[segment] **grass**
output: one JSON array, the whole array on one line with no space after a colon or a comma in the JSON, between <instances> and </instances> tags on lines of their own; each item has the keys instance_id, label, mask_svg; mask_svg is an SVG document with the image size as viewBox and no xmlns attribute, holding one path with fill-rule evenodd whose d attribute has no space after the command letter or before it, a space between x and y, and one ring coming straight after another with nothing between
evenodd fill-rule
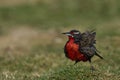
<instances>
[{"instance_id":1,"label":"grass","mask_svg":"<svg viewBox=\"0 0 120 80\"><path fill-rule=\"evenodd\" d=\"M72 65L75 63L65 57L63 52L63 48L66 41L66 39L60 32L52 31L52 33L49 29L46 34L42 29L42 32L38 30L31 28L25 28L27 29L24 28L20 30L20 28L19 28L19 35L23 33L23 32L20 33L23 29L26 31L30 31L32 33L33 31L36 31L37 32L37 36L33 35L29 34L32 36L27 35L27 39L26 37L26 33L25 32L23 36L22 34L23 39L13 42L15 41L10 42L14 44L4 44L6 43L4 39L4 43L1 43L0 44L3 44L4 47L1 47L0 64L0 75L1 80L17 80L43 80L72 80L76 79L81 80L87 80L85 79L92 80L97 79L102 80L106 79L107 80L117 80L120 78L119 73L120 75L119 66L119 61L120 59L118 58L120 50L119 47L119 42L120 38L119 38L117 30L116 29L116 33L111 35L109 29L108 31L103 28L100 29L104 31L107 31L107 33L101 33L101 30L100 32L99 27L97 27L97 47L101 52L101 54L104 58L104 60L100 60L98 57L94 57L92 61L93 61L93 64L97 70L92 73L91 74L90 67L89 63L86 62L86 63L81 62L76 65ZM4 35L3 37L7 39L11 38L10 35L14 36L15 34L14 35L9 32L9 35ZM22 44L22 40L24 42L25 40L29 41L25 44L27 45ZM57 34L55 35L51 35L51 37L49 37L50 34ZM117 27L116 28L119 32L119 27ZM35 40L34 41L31 39L35 38ZM44 40L47 40L45 43ZM16 29L14 30L18 32ZM11 46L10 48L7 46ZM31 29L33 30L32 32L31 31ZM13 29L12 32L14 33ZM60 38L60 41L56 41L59 40ZM18 39L20 38L18 37L17 37ZM43 37L46 36L48 37ZM44 45L43 43L44 41Z\"/></svg>"},{"instance_id":2,"label":"grass","mask_svg":"<svg viewBox=\"0 0 120 80\"><path fill-rule=\"evenodd\" d=\"M106 21L110 21L115 19L116 18L120 19L119 18L120 14L119 16L120 9L119 11L120 5L119 7L119 2L118 0L106 2L104 1L93 1L95 0L89 1L90 0L85 1L81 0L82 1L76 0L75 1L69 0L65 0L67 1L61 0L62 1L58 1L51 3L47 4L43 2L40 2L34 5L27 4L23 4L20 6L1 7L0 8L0 21L1 25L3 25L7 26L12 25L10 26L25 24L23 25L28 25L41 28L46 29L50 27L50 28L61 27L73 26L84 25L86 26L100 24Z\"/></svg>"},{"instance_id":3,"label":"grass","mask_svg":"<svg viewBox=\"0 0 120 80\"><path fill-rule=\"evenodd\" d=\"M50 3L40 2L33 5L29 4L24 4L17 6L4 7L0 7L0 80L119 80L120 76L120 66L119 61L120 45L119 40L120 42L120 36L119 38L120 33L119 12L120 12L119 8L120 8L118 0L110 1L99 1L91 0L93 1L75 0L74 2L71 0L60 0L62 1L57 0L59 1L54 1ZM71 30L72 29L78 29L82 32L86 30L90 30L94 29L97 33L97 45L96 45L98 49L102 53L100 53L104 58L104 60L100 60L99 58L95 56L92 60L94 65L97 70L92 73L91 72L89 68L90 68L90 66L88 62L85 63L81 62L76 65L72 65L75 63L65 57L63 48L67 39L64 35L60 34L65 31Z\"/></svg>"}]
</instances>

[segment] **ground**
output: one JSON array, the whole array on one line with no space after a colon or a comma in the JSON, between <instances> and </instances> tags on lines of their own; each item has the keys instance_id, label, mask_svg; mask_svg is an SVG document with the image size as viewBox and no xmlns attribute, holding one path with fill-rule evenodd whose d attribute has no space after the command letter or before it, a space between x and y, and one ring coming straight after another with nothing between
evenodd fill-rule
<instances>
[{"instance_id":1,"label":"ground","mask_svg":"<svg viewBox=\"0 0 120 80\"><path fill-rule=\"evenodd\" d=\"M119 80L120 78L120 66L119 62L120 60L119 56L120 50L120 35L119 10L117 11L116 9L119 9L114 7L115 9L109 10L113 4L117 4L117 2L112 3L111 1L107 7L105 7L105 12L99 5L105 5L101 3L93 2L87 2L82 1L82 3L86 3L86 4L87 5L81 5L79 9L76 0L74 4L71 0L69 2L62 0L62 2L61 3L55 2L52 0L54 3L54 5L51 3L48 4L47 0L46 0L47 4L43 3L35 4L19 4L12 6L8 5L5 7L0 7L0 80ZM99 59L98 57L94 56L92 60L93 64L96 69L96 71L92 72L90 70L90 64L87 62L80 62L74 66L74 62L65 57L64 50L64 46L68 38L60 33L73 29L77 29L83 32L87 30L91 30L95 29L96 33L97 33L96 37L97 43L96 45L98 50L100 51L100 55L104 57L104 60ZM91 9L89 12L89 8L92 9L92 7L85 7L87 6L91 6L87 4L93 4L94 3L93 7L96 6L96 7L91 13ZM67 5L62 5L62 4L66 4ZM85 12L88 11L88 14ZM57 4L59 5L55 5L55 3ZM104 3L108 4L107 2ZM120 6L115 6L118 7ZM78 10L80 9L81 11Z\"/></svg>"}]
</instances>

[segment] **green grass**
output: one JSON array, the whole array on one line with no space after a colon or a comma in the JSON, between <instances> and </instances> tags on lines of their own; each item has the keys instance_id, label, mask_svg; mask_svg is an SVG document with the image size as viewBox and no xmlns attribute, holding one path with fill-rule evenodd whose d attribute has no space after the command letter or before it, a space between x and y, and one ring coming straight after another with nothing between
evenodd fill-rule
<instances>
[{"instance_id":1,"label":"green grass","mask_svg":"<svg viewBox=\"0 0 120 80\"><path fill-rule=\"evenodd\" d=\"M51 28L53 27L54 29L57 25L57 27L77 26L81 24L86 26L100 24L106 21L110 21L115 19L118 18L119 18L120 8L119 2L118 0L110 1L97 1L91 0L93 1L86 0L88 1L80 0L82 1L76 0L75 1L69 0L63 0L59 1L59 0L57 1L49 4L43 3L37 3L36 5L24 4L19 6L1 7L0 8L0 21L1 25L9 26L20 25L28 25L41 28L45 28L45 29L50 27Z\"/></svg>"},{"instance_id":2,"label":"green grass","mask_svg":"<svg viewBox=\"0 0 120 80\"><path fill-rule=\"evenodd\" d=\"M119 44L120 38L120 22L119 24L120 18L119 20L120 12L120 2L119 0L109 1L97 1L93 0L89 1L79 0L72 1L72 0L59 0L57 1L53 1L53 3L38 3L34 5L28 4L24 4L17 6L4 7L0 7L0 80L119 80L120 78L120 66L119 62L120 60L119 56L120 50L120 42ZM95 56L92 60L94 65L96 69L93 73L89 70L90 66L88 62L84 63L80 62L76 65L74 65L74 62L70 60L65 57L63 48L67 39L64 35L60 34L63 32L71 29L78 29L82 32L86 30L90 30L94 29L97 33L97 45L96 45L98 49L101 53L99 54L104 57L104 61Z\"/></svg>"},{"instance_id":3,"label":"green grass","mask_svg":"<svg viewBox=\"0 0 120 80\"><path fill-rule=\"evenodd\" d=\"M116 34L110 35L105 35L103 34L104 37L101 38L102 33L99 37L99 33L97 36L97 47L101 52L101 54L104 58L104 60L99 59L98 57L94 57L92 61L93 61L93 64L97 70L92 73L90 70L90 66L89 63L86 62L86 63L81 62L76 65L72 65L75 63L71 61L64 56L63 49L64 43L66 42L66 39L64 39L65 41L64 41L60 44L52 42L48 43L44 43L44 45L40 43L36 44L37 45L32 46L30 50L26 52L23 51L24 56L23 54L21 57L18 53L17 55L11 53L12 58L8 53L4 53L4 55L1 55L0 58L0 76L1 80L17 80L15 79L20 80L76 80L74 79L83 80L87 80L85 79L92 80L96 79L101 80L118 80L120 77L120 70L119 72L120 67L119 63L120 59L118 58L120 50L119 47L119 42L120 38ZM63 38L62 35L58 35L62 37L59 38ZM22 50L18 50L19 53ZM106 30L108 33L110 32ZM98 33L100 32L99 30ZM59 34L58 32L57 34Z\"/></svg>"}]
</instances>

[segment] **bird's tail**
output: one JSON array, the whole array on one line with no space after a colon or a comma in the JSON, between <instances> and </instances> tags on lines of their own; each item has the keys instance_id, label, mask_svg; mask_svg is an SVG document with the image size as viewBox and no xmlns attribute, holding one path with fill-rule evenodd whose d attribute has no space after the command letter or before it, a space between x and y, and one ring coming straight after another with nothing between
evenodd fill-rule
<instances>
[{"instance_id":1,"label":"bird's tail","mask_svg":"<svg viewBox=\"0 0 120 80\"><path fill-rule=\"evenodd\" d=\"M95 55L99 57L101 59L105 59L97 53Z\"/></svg>"}]
</instances>

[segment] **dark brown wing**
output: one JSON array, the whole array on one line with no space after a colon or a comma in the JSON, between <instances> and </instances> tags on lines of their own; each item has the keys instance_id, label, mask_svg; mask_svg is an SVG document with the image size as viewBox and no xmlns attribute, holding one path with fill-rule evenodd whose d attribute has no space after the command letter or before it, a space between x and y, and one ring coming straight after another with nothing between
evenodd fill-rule
<instances>
[{"instance_id":1,"label":"dark brown wing","mask_svg":"<svg viewBox=\"0 0 120 80\"><path fill-rule=\"evenodd\" d=\"M92 31L87 31L81 34L80 46L82 47L91 46L95 44L96 40L95 41L96 32Z\"/></svg>"},{"instance_id":2,"label":"dark brown wing","mask_svg":"<svg viewBox=\"0 0 120 80\"><path fill-rule=\"evenodd\" d=\"M80 52L86 55L87 58L88 56L88 59L91 59L92 56L96 55L102 59L102 58L97 52L97 50L94 44L96 43L95 36L96 36L96 32L92 31L87 31L81 34L80 44L79 42L80 46Z\"/></svg>"}]
</instances>

